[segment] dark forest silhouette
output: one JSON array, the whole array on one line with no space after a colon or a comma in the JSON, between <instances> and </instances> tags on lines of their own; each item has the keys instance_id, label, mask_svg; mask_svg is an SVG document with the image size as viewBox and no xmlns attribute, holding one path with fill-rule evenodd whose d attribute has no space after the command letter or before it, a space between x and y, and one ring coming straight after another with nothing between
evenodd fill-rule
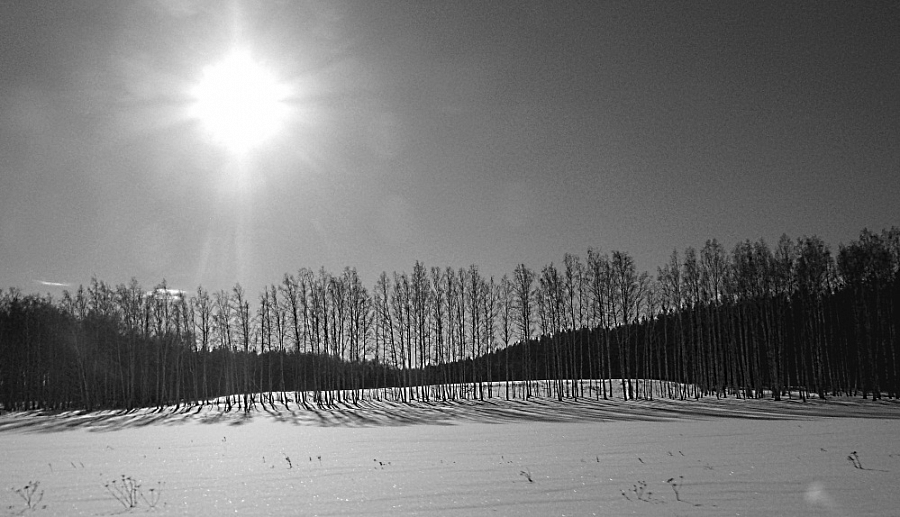
<instances>
[{"instance_id":1,"label":"dark forest silhouette","mask_svg":"<svg viewBox=\"0 0 900 517\"><path fill-rule=\"evenodd\" d=\"M738 243L729 254L715 239L673 255L655 276L638 272L628 253L588 250L586 260L566 253L561 266L547 265L537 272L523 265L499 279L484 277L475 265L462 269L430 267L416 261L412 273L382 274L371 289L364 287L355 270L347 267L340 274L302 269L251 299L239 284L229 291L187 293L169 289L165 282L148 291L136 281L114 287L96 279L55 301L50 296L24 295L16 288L0 292L0 403L5 410L129 408L209 403L244 409L291 400L320 405L382 397L405 401L495 397L614 398L763 397L900 396L900 228L874 233L864 229L858 240L840 246L836 257L820 238L781 239L773 249L763 241Z\"/></svg>"}]
</instances>

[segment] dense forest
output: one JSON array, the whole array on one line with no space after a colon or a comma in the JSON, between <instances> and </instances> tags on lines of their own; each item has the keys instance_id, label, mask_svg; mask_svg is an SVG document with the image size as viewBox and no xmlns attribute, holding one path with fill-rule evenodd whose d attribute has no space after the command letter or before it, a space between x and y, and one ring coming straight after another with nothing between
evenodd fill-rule
<instances>
[{"instance_id":1,"label":"dense forest","mask_svg":"<svg viewBox=\"0 0 900 517\"><path fill-rule=\"evenodd\" d=\"M773 250L764 240L739 242L729 252L716 240L677 253L653 275L637 271L633 258L625 252L588 249L585 259L567 253L560 265L548 264L538 271L521 264L502 278L486 278L475 265L463 269L432 267L416 262L411 273L384 273L367 289L352 267L339 273L301 269L252 297L239 284L229 291L191 293L170 289L164 281L148 291L136 281L114 287L96 279L59 299L23 293L14 288L0 292L0 403L5 410L129 408L214 402L243 409L287 400L290 391L301 404L354 403L365 397L428 400L503 396L508 397L680 398L710 396L765 397L900 396L900 359L900 228L875 233L864 229L857 240L839 247L836 255L819 237L781 238Z\"/></svg>"}]
</instances>

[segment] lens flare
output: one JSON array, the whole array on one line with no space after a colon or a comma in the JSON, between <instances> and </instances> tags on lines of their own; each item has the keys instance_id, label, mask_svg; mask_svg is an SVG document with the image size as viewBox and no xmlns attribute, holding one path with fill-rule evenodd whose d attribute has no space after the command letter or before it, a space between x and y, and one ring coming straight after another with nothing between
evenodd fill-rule
<instances>
[{"instance_id":1,"label":"lens flare","mask_svg":"<svg viewBox=\"0 0 900 517\"><path fill-rule=\"evenodd\" d=\"M192 92L195 101L192 107L192 116L200 121L211 140L232 151L240 153L256 147L278 133L284 123L287 111L286 100L289 94L289 88L279 82L271 72L253 60L248 52L235 52L219 63L204 69L202 78Z\"/></svg>"}]
</instances>

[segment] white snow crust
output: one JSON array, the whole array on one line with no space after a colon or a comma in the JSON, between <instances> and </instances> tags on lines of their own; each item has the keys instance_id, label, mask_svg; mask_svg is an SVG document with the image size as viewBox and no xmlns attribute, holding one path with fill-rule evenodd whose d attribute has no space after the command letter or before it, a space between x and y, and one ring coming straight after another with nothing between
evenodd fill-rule
<instances>
[{"instance_id":1,"label":"white snow crust","mask_svg":"<svg viewBox=\"0 0 900 517\"><path fill-rule=\"evenodd\" d=\"M496 398L486 401L389 403L374 401L319 410L279 404L245 414L211 406L126 412L37 414L23 413L0 415L0 514L33 514L16 490L39 481L33 515L297 515L301 516L490 515L545 516L895 515L900 514L900 405L895 401L835 400L806 402L702 399L698 401L547 400L508 401ZM136 507L128 510L103 486L124 476L140 481L143 496ZM151 508L151 488L160 496Z\"/></svg>"}]
</instances>

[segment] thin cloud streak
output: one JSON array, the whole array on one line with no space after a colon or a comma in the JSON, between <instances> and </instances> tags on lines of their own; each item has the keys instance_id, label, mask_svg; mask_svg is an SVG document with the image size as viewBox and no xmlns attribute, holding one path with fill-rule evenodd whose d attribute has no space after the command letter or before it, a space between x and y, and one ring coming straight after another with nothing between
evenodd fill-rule
<instances>
[{"instance_id":1,"label":"thin cloud streak","mask_svg":"<svg viewBox=\"0 0 900 517\"><path fill-rule=\"evenodd\" d=\"M74 284L62 282L55 282L40 280L33 280L37 283L45 286L54 287L70 287Z\"/></svg>"}]
</instances>

